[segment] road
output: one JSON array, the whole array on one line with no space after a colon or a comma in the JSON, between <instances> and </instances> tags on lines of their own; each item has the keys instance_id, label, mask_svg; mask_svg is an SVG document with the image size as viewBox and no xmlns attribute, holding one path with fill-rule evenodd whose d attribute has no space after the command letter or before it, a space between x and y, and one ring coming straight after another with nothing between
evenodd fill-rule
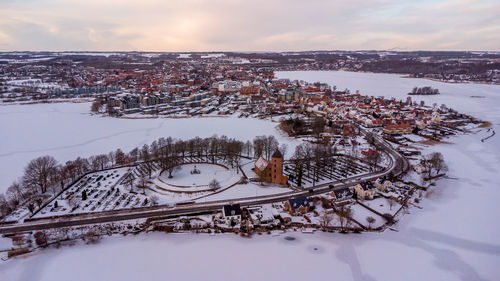
<instances>
[{"instance_id":1,"label":"road","mask_svg":"<svg viewBox=\"0 0 500 281\"><path fill-rule=\"evenodd\" d=\"M380 177L388 175L392 172L395 176L400 174L408 168L408 161L380 136L374 134L375 142L375 146L380 150L385 151L390 158L390 165L382 171L370 173L360 177L358 176L340 181L336 181L316 186L310 190L289 192L270 195L241 198L236 198L229 200L222 200L203 203L197 203L186 205L178 205L174 207L164 205L132 209L126 209L93 213L81 214L70 216L51 218L46 218L17 224L13 224L0 226L0 234L9 234L19 232L31 231L62 227L111 222L145 218L158 217L177 216L222 210L223 205L237 203L244 207L256 206L269 203L280 202L296 197L316 195L352 186L365 181L374 180ZM361 128L361 133L365 135L368 133L365 129Z\"/></svg>"}]
</instances>

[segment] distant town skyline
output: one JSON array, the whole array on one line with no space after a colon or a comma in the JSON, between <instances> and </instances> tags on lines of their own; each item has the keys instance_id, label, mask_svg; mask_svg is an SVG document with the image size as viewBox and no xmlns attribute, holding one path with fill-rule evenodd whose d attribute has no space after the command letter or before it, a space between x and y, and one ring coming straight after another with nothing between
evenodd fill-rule
<instances>
[{"instance_id":1,"label":"distant town skyline","mask_svg":"<svg viewBox=\"0 0 500 281\"><path fill-rule=\"evenodd\" d=\"M213 1L195 0L178 1L142 0L75 1L71 0L29 0L25 1L5 0L0 3L0 51L150 51L163 52L220 51L295 51L318 50L427 50L500 51L500 2L492 0L480 1L472 0L450 1L392 1L380 0L376 1L346 0L325 1L319 0L306 1L290 0L264 1L218 0Z\"/></svg>"}]
</instances>

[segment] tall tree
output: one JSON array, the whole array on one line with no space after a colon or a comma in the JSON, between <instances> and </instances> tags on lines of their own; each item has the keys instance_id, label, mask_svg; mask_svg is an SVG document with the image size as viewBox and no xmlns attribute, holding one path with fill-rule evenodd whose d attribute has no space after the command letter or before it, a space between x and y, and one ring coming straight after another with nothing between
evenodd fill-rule
<instances>
[{"instance_id":1,"label":"tall tree","mask_svg":"<svg viewBox=\"0 0 500 281\"><path fill-rule=\"evenodd\" d=\"M57 162L55 158L50 156L44 156L32 160L26 167L24 173L23 177L23 181L24 185L33 189L38 189L39 187L41 193L45 193L47 191L47 187L52 183L48 181L52 175L52 174L56 172Z\"/></svg>"},{"instance_id":2,"label":"tall tree","mask_svg":"<svg viewBox=\"0 0 500 281\"><path fill-rule=\"evenodd\" d=\"M128 161L128 160L125 154L121 149L117 149L115 153L115 161L117 165L123 165L127 163Z\"/></svg>"}]
</instances>

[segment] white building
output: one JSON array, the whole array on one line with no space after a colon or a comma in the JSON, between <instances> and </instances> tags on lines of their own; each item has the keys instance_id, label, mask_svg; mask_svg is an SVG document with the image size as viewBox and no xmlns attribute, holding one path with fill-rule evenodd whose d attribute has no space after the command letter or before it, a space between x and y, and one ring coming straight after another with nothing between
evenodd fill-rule
<instances>
[{"instance_id":1,"label":"white building","mask_svg":"<svg viewBox=\"0 0 500 281\"><path fill-rule=\"evenodd\" d=\"M225 222L227 226L233 226L240 223L241 221L241 209L239 204L233 204L231 205L224 205L222 209L222 215Z\"/></svg>"}]
</instances>

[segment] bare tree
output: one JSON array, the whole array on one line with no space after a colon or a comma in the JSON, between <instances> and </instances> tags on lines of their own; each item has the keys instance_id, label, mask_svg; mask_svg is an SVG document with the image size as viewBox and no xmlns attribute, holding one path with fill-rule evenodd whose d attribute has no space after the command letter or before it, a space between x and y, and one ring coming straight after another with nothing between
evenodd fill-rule
<instances>
[{"instance_id":1,"label":"bare tree","mask_svg":"<svg viewBox=\"0 0 500 281\"><path fill-rule=\"evenodd\" d=\"M261 185L264 185L264 182L266 182L267 178L265 171L266 170L262 171L259 173L258 174L258 179Z\"/></svg>"},{"instance_id":2,"label":"bare tree","mask_svg":"<svg viewBox=\"0 0 500 281\"><path fill-rule=\"evenodd\" d=\"M281 144L279 147L280 152L282 153L283 157L285 157L288 147L286 144Z\"/></svg>"},{"instance_id":3,"label":"bare tree","mask_svg":"<svg viewBox=\"0 0 500 281\"><path fill-rule=\"evenodd\" d=\"M135 147L137 148L132 149L128 154L129 162L136 162L138 159L140 154L139 153L139 148Z\"/></svg>"},{"instance_id":4,"label":"bare tree","mask_svg":"<svg viewBox=\"0 0 500 281\"><path fill-rule=\"evenodd\" d=\"M116 162L115 161L116 157L115 159L115 153L116 152L112 151L108 153L108 159L109 161L111 166L114 166Z\"/></svg>"},{"instance_id":5,"label":"bare tree","mask_svg":"<svg viewBox=\"0 0 500 281\"><path fill-rule=\"evenodd\" d=\"M258 136L254 138L253 142L254 156L257 157L262 156L264 151L264 136Z\"/></svg>"},{"instance_id":6,"label":"bare tree","mask_svg":"<svg viewBox=\"0 0 500 281\"><path fill-rule=\"evenodd\" d=\"M348 226L350 225L352 214L352 210L350 206L341 205L340 209L338 211L337 209L337 214L339 217L340 222L342 231L345 231Z\"/></svg>"},{"instance_id":7,"label":"bare tree","mask_svg":"<svg viewBox=\"0 0 500 281\"><path fill-rule=\"evenodd\" d=\"M392 208L395 204L394 199L390 198L387 198L387 202L390 207L390 210L392 210Z\"/></svg>"},{"instance_id":8,"label":"bare tree","mask_svg":"<svg viewBox=\"0 0 500 281\"><path fill-rule=\"evenodd\" d=\"M209 184L210 189L214 190L214 191L219 189L221 187L219 181L218 181L215 179L213 179Z\"/></svg>"},{"instance_id":9,"label":"bare tree","mask_svg":"<svg viewBox=\"0 0 500 281\"><path fill-rule=\"evenodd\" d=\"M115 109L112 105L111 101L108 101L107 105L106 106L106 113L107 111L108 115L113 116L116 114L116 110Z\"/></svg>"},{"instance_id":10,"label":"bare tree","mask_svg":"<svg viewBox=\"0 0 500 281\"><path fill-rule=\"evenodd\" d=\"M19 203L23 201L25 197L25 193L22 188L20 184L16 181L15 180L8 188L6 194L9 200L12 204L13 206L11 207L16 207Z\"/></svg>"},{"instance_id":11,"label":"bare tree","mask_svg":"<svg viewBox=\"0 0 500 281\"><path fill-rule=\"evenodd\" d=\"M439 152L434 152L430 154L425 156L421 162L425 169L426 169L428 179L429 178L431 178L433 174L437 175L442 171L446 171L449 169L444 161L443 155Z\"/></svg>"},{"instance_id":12,"label":"bare tree","mask_svg":"<svg viewBox=\"0 0 500 281\"><path fill-rule=\"evenodd\" d=\"M124 152L120 149L117 149L115 153L115 161L117 165L123 165L128 163L128 161L127 157Z\"/></svg>"},{"instance_id":13,"label":"bare tree","mask_svg":"<svg viewBox=\"0 0 500 281\"><path fill-rule=\"evenodd\" d=\"M0 218L2 218L6 216L11 213L12 209L9 203L6 199L4 195L2 194L0 194ZM12 207L14 208L18 205L14 206Z\"/></svg>"},{"instance_id":14,"label":"bare tree","mask_svg":"<svg viewBox=\"0 0 500 281\"><path fill-rule=\"evenodd\" d=\"M43 156L30 161L25 169L23 177L23 181L24 185L35 189L39 188L41 193L45 193L47 191L47 187L52 183L49 180L52 174L56 172L57 162L54 157L48 156Z\"/></svg>"},{"instance_id":15,"label":"bare tree","mask_svg":"<svg viewBox=\"0 0 500 281\"><path fill-rule=\"evenodd\" d=\"M43 231L38 231L34 233L34 235L35 241L38 246L43 247L47 246L47 236L45 232Z\"/></svg>"},{"instance_id":16,"label":"bare tree","mask_svg":"<svg viewBox=\"0 0 500 281\"><path fill-rule=\"evenodd\" d=\"M75 209L79 204L79 203L78 199L74 196L70 196L67 200L68 205L73 209Z\"/></svg>"},{"instance_id":17,"label":"bare tree","mask_svg":"<svg viewBox=\"0 0 500 281\"><path fill-rule=\"evenodd\" d=\"M318 116L313 119L311 126L313 134L317 137L315 138L319 138L320 134L324 132L324 128L326 124L326 123L323 117L320 117Z\"/></svg>"},{"instance_id":18,"label":"bare tree","mask_svg":"<svg viewBox=\"0 0 500 281\"><path fill-rule=\"evenodd\" d=\"M159 201L159 197L156 195L154 195L150 197L150 202L151 200L152 205L157 205L158 201Z\"/></svg>"},{"instance_id":19,"label":"bare tree","mask_svg":"<svg viewBox=\"0 0 500 281\"><path fill-rule=\"evenodd\" d=\"M147 179L146 175L143 175L139 177L139 185L138 183L137 187L141 188L144 195L145 195L145 190L147 187L148 177Z\"/></svg>"},{"instance_id":20,"label":"bare tree","mask_svg":"<svg viewBox=\"0 0 500 281\"><path fill-rule=\"evenodd\" d=\"M264 149L266 157L266 159L269 159L274 151L279 147L279 144L275 137L272 135L268 135L270 136L264 137Z\"/></svg>"},{"instance_id":21,"label":"bare tree","mask_svg":"<svg viewBox=\"0 0 500 281\"><path fill-rule=\"evenodd\" d=\"M88 244L94 244L98 242L100 238L100 235L98 234L93 230L88 230L86 234L85 234L83 238L86 242Z\"/></svg>"},{"instance_id":22,"label":"bare tree","mask_svg":"<svg viewBox=\"0 0 500 281\"><path fill-rule=\"evenodd\" d=\"M133 189L133 186L135 178L135 177L132 172L131 174L130 171L125 177L122 182L124 185L128 185L130 186L130 190L132 193Z\"/></svg>"},{"instance_id":23,"label":"bare tree","mask_svg":"<svg viewBox=\"0 0 500 281\"><path fill-rule=\"evenodd\" d=\"M325 229L329 227L333 219L333 215L329 213L325 210L323 214L321 215L320 220L320 224L323 229Z\"/></svg>"},{"instance_id":24,"label":"bare tree","mask_svg":"<svg viewBox=\"0 0 500 281\"><path fill-rule=\"evenodd\" d=\"M441 171L445 172L448 171L448 167L444 160L444 159L443 155L439 152L435 152L431 154L431 159L433 167L437 176Z\"/></svg>"},{"instance_id":25,"label":"bare tree","mask_svg":"<svg viewBox=\"0 0 500 281\"><path fill-rule=\"evenodd\" d=\"M366 219L369 224L369 228L371 228L371 224L372 224L376 221L375 218L374 218L370 216L369 215Z\"/></svg>"},{"instance_id":26,"label":"bare tree","mask_svg":"<svg viewBox=\"0 0 500 281\"><path fill-rule=\"evenodd\" d=\"M380 152L376 151L372 153L371 153L366 156L366 159L369 165L370 169L370 171L372 171L376 170L377 167L380 162L381 158Z\"/></svg>"},{"instance_id":27,"label":"bare tree","mask_svg":"<svg viewBox=\"0 0 500 281\"><path fill-rule=\"evenodd\" d=\"M249 141L248 141L245 143L245 147L246 155L249 156L251 155L253 147L252 143Z\"/></svg>"},{"instance_id":28,"label":"bare tree","mask_svg":"<svg viewBox=\"0 0 500 281\"><path fill-rule=\"evenodd\" d=\"M99 154L101 155L97 155L90 157L90 160L91 166L93 170L101 170L105 169L108 165L109 161L108 155L104 154Z\"/></svg>"},{"instance_id":29,"label":"bare tree","mask_svg":"<svg viewBox=\"0 0 500 281\"><path fill-rule=\"evenodd\" d=\"M92 104L91 107L91 111L95 113L99 112L102 106L101 102L99 100L95 100Z\"/></svg>"},{"instance_id":30,"label":"bare tree","mask_svg":"<svg viewBox=\"0 0 500 281\"><path fill-rule=\"evenodd\" d=\"M302 143L301 145L297 146L291 161L294 165L294 175L295 181L297 184L297 186L301 187L302 185L302 181L304 173L304 170L307 164L305 163L309 161L307 158L307 155L305 147Z\"/></svg>"}]
</instances>

